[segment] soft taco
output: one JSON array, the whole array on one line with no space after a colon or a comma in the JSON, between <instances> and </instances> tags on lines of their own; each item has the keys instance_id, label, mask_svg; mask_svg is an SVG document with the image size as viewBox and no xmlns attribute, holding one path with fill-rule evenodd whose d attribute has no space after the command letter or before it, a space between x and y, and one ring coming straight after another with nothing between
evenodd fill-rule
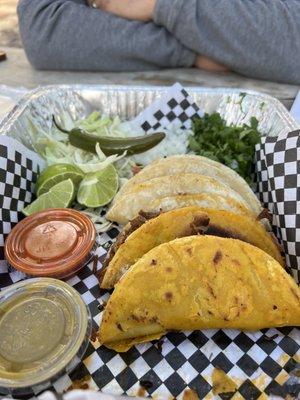
<instances>
[{"instance_id":1,"label":"soft taco","mask_svg":"<svg viewBox=\"0 0 300 400\"><path fill-rule=\"evenodd\" d=\"M211 177L225 184L240 194L242 198L246 201L249 207L254 213L259 214L261 207L260 203L255 195L245 180L232 169L218 162L205 157L193 155L175 155L155 161L144 168L124 185L116 196L115 201L119 201L123 196L134 191L136 185L147 181L154 178L165 176L169 176L181 174L197 174Z\"/></svg>"},{"instance_id":2,"label":"soft taco","mask_svg":"<svg viewBox=\"0 0 300 400\"><path fill-rule=\"evenodd\" d=\"M263 250L283 265L283 262L278 245L273 237L264 227L260 222L253 218L246 216L238 215L231 212L211 209L202 209L198 207L184 207L186 208L176 209L159 215L153 214L142 213L125 227L110 250L104 264L106 270L101 284L101 288L111 289L118 281L127 270L145 254L155 247L163 243L171 241L177 238L194 235L205 234L238 239L251 244Z\"/></svg>"},{"instance_id":3,"label":"soft taco","mask_svg":"<svg viewBox=\"0 0 300 400\"><path fill-rule=\"evenodd\" d=\"M176 175L154 178L146 182L137 184L131 192L123 195L120 199L114 202L107 214L108 219L124 225L137 216L140 210L151 211L160 211L154 208L153 202L168 197L180 195L215 194L222 197L231 199L237 202L251 213L252 209L239 193L225 184L213 178L202 175L190 173L184 173Z\"/></svg>"},{"instance_id":4,"label":"soft taco","mask_svg":"<svg viewBox=\"0 0 300 400\"><path fill-rule=\"evenodd\" d=\"M111 349L122 352L126 351L135 344L160 338L169 331L192 330L219 328L223 329L258 330L263 328L289 326L300 326L300 289L278 262L261 250L247 243L234 239L221 238L212 236L195 236L175 240L156 247L141 258L125 275L118 283L106 306L100 327L99 338L100 343Z\"/></svg>"}]
</instances>

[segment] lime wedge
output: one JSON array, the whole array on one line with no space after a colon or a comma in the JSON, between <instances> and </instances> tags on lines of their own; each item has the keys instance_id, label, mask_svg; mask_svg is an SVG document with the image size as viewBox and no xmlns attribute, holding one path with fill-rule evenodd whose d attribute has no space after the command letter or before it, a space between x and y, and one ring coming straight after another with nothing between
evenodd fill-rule
<instances>
[{"instance_id":1,"label":"lime wedge","mask_svg":"<svg viewBox=\"0 0 300 400\"><path fill-rule=\"evenodd\" d=\"M82 180L84 175L82 171L77 167L73 165L69 164L56 164L46 168L39 176L36 185L36 192L38 197L43 194L47 192L54 186L59 183L68 179L71 179L75 186L79 185L80 181Z\"/></svg>"},{"instance_id":2,"label":"lime wedge","mask_svg":"<svg viewBox=\"0 0 300 400\"><path fill-rule=\"evenodd\" d=\"M109 165L109 166L102 170L92 173L87 174L84 179L80 183L77 195L77 201L84 206L94 208L106 205L111 201L117 192L118 188L118 175L116 170L113 165Z\"/></svg>"},{"instance_id":3,"label":"lime wedge","mask_svg":"<svg viewBox=\"0 0 300 400\"><path fill-rule=\"evenodd\" d=\"M27 216L32 214L46 209L57 208L66 208L71 205L71 204L74 199L75 190L74 185L71 179L69 179L59 183L51 188L48 192L44 194L39 197L32 203L22 210L23 214Z\"/></svg>"}]
</instances>

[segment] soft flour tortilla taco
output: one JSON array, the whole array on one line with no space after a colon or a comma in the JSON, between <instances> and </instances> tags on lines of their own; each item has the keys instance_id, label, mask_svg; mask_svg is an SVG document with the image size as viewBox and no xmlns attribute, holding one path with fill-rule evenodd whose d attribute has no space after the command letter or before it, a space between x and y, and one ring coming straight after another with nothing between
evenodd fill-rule
<instances>
[{"instance_id":1,"label":"soft flour tortilla taco","mask_svg":"<svg viewBox=\"0 0 300 400\"><path fill-rule=\"evenodd\" d=\"M300 325L300 290L297 285L277 261L261 250L249 244L238 240L208 236L195 236L175 240L156 247L141 258L125 275L119 282L109 300L102 319L99 336L100 343L107 347L121 352L126 351L135 344L159 338L170 330L192 330L216 328L231 328L245 330L257 330L262 328Z\"/></svg>"},{"instance_id":2,"label":"soft flour tortilla taco","mask_svg":"<svg viewBox=\"0 0 300 400\"><path fill-rule=\"evenodd\" d=\"M155 161L147 166L125 184L120 190L115 198L115 202L119 201L123 196L134 191L136 185L158 177L190 173L209 176L225 184L240 194L242 198L246 201L249 207L255 214L259 214L261 207L260 203L246 181L232 169L218 162L205 157L193 155L175 155Z\"/></svg>"},{"instance_id":3,"label":"soft flour tortilla taco","mask_svg":"<svg viewBox=\"0 0 300 400\"><path fill-rule=\"evenodd\" d=\"M163 243L171 241L177 238L194 235L204 234L239 239L260 248L277 260L280 264L284 264L278 246L271 234L256 220L247 216L237 215L231 212L208 209L203 209L196 207L186 207L164 213L157 216L150 214L151 219L147 220L147 215L143 213L125 227L118 237L116 242L111 248L105 261L105 267L108 266L101 284L101 288L111 289L128 269L145 254L155 247Z\"/></svg>"},{"instance_id":4,"label":"soft flour tortilla taco","mask_svg":"<svg viewBox=\"0 0 300 400\"><path fill-rule=\"evenodd\" d=\"M211 194L215 194L220 196L227 197L239 203L242 207L247 209L252 212L250 207L240 194L230 187L213 178L202 175L190 173L184 173L176 175L158 177L142 183L136 184L131 192L123 196L112 205L107 214L108 219L124 225L137 216L140 210L149 211L159 211L153 207L153 202L166 197L181 195Z\"/></svg>"}]
</instances>

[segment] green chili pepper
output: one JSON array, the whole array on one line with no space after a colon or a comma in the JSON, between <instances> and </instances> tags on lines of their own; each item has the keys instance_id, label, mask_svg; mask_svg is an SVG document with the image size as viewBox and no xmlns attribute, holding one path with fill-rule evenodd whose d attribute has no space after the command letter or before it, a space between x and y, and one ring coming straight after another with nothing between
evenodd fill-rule
<instances>
[{"instance_id":1,"label":"green chili pepper","mask_svg":"<svg viewBox=\"0 0 300 400\"><path fill-rule=\"evenodd\" d=\"M96 153L96 146L98 143L104 154L108 156L114 154L122 155L126 151L127 155L142 153L152 148L161 142L165 137L165 133L155 133L143 136L125 138L107 137L109 136L102 137L89 133L79 128L73 128L72 130L68 131L59 126L56 121L54 115L53 118L54 125L62 132L68 134L70 143L73 146L92 153Z\"/></svg>"}]
</instances>

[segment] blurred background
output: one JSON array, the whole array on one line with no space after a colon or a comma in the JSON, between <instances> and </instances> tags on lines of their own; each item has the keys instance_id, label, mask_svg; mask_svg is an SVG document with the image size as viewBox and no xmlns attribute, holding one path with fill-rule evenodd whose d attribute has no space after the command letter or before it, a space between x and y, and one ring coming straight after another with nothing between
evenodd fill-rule
<instances>
[{"instance_id":1,"label":"blurred background","mask_svg":"<svg viewBox=\"0 0 300 400\"><path fill-rule=\"evenodd\" d=\"M18 31L18 23L17 19L16 8L18 0L1 0L0 3L0 46L15 47L22 47Z\"/></svg>"}]
</instances>

